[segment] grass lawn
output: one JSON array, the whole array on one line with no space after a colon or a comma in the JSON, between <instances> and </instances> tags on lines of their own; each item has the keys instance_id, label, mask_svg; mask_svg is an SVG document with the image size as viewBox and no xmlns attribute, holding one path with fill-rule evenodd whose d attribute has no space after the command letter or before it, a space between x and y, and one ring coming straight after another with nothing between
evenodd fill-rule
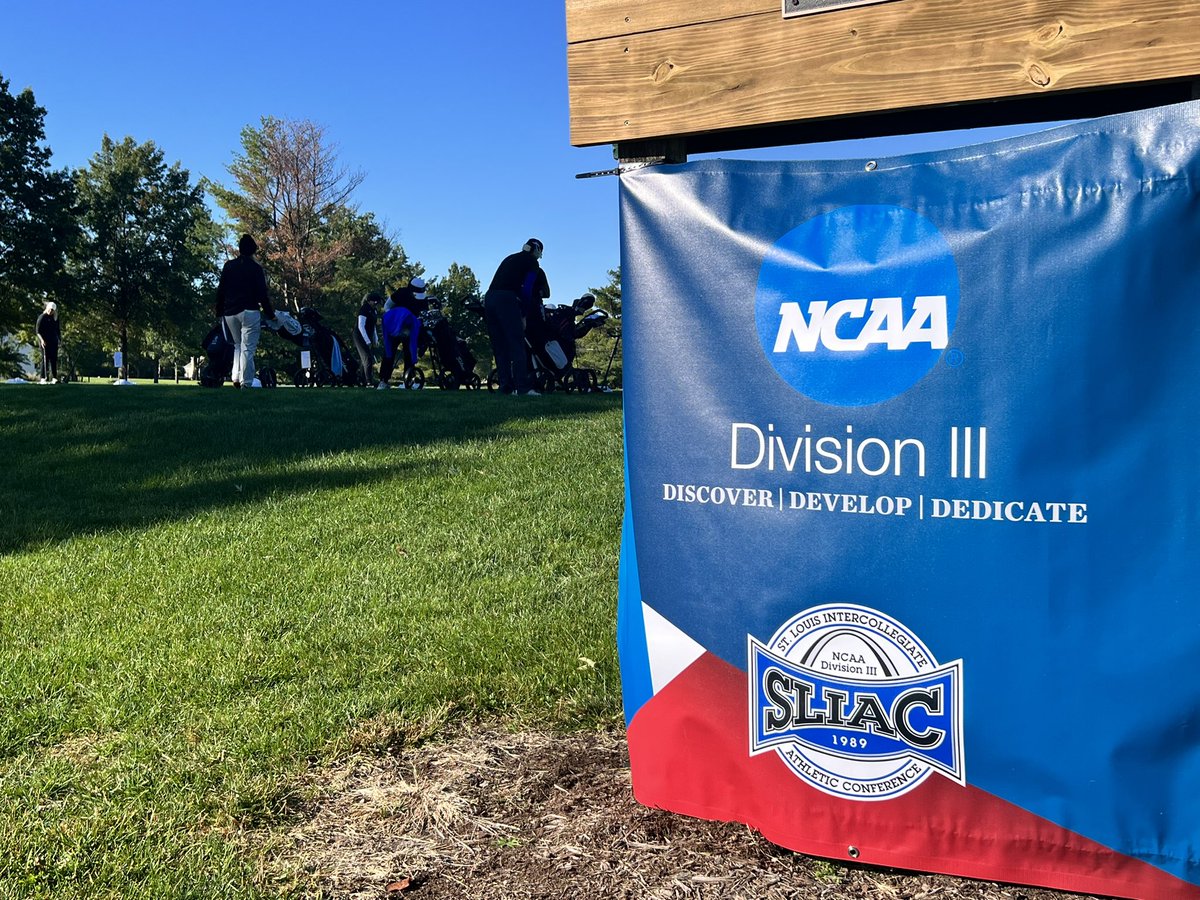
<instances>
[{"instance_id":1,"label":"grass lawn","mask_svg":"<svg viewBox=\"0 0 1200 900\"><path fill-rule=\"evenodd\" d=\"M616 719L620 711L614 640L618 541L623 500L620 399L612 395L512 398L473 392L322 390L245 391L96 384L0 387L0 893L0 897L200 898L276 896L246 832L281 825L295 811L300 774L355 751L384 749L428 738L456 719L475 717L567 728Z\"/></svg>"}]
</instances>

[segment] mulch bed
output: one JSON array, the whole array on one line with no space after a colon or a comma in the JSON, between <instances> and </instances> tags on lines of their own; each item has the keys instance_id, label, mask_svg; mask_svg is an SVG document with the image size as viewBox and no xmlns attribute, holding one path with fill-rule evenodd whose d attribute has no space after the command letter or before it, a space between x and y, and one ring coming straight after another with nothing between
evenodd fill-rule
<instances>
[{"instance_id":1,"label":"mulch bed","mask_svg":"<svg viewBox=\"0 0 1200 900\"><path fill-rule=\"evenodd\" d=\"M357 757L337 768L314 773L311 781L317 798L286 834L273 836L272 869L280 877L299 884L303 896L325 900L486 900L589 900L594 897L627 900L735 900L952 900L1080 900L1080 896L1045 890L855 866L811 858L776 847L745 826L702 821L640 806L632 798L625 735L612 731L564 735L479 728L444 744L426 744L391 756Z\"/></svg>"}]
</instances>

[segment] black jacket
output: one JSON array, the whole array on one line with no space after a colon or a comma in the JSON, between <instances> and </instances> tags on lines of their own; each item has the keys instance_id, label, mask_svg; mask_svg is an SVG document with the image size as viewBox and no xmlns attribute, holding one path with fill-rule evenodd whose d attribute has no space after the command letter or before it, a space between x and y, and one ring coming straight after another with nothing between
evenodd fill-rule
<instances>
[{"instance_id":1,"label":"black jacket","mask_svg":"<svg viewBox=\"0 0 1200 900\"><path fill-rule=\"evenodd\" d=\"M36 333L47 345L52 344L57 345L60 339L60 329L58 321L53 315L46 313L42 313L38 318L36 324Z\"/></svg>"},{"instance_id":2,"label":"black jacket","mask_svg":"<svg viewBox=\"0 0 1200 900\"><path fill-rule=\"evenodd\" d=\"M527 316L540 306L541 302L551 295L547 277L533 253L526 251L520 251L504 258L497 269L487 292L506 291L516 294L520 299L523 313Z\"/></svg>"},{"instance_id":3,"label":"black jacket","mask_svg":"<svg viewBox=\"0 0 1200 900\"><path fill-rule=\"evenodd\" d=\"M269 318L275 314L268 296L265 274L261 266L250 256L242 255L226 262L222 271L218 288L216 310L218 315L233 315L248 310L261 309Z\"/></svg>"},{"instance_id":4,"label":"black jacket","mask_svg":"<svg viewBox=\"0 0 1200 900\"><path fill-rule=\"evenodd\" d=\"M400 306L407 309L417 316L431 308L428 296L423 301L416 298L414 289L410 286L406 286L395 291L390 298L394 306Z\"/></svg>"}]
</instances>

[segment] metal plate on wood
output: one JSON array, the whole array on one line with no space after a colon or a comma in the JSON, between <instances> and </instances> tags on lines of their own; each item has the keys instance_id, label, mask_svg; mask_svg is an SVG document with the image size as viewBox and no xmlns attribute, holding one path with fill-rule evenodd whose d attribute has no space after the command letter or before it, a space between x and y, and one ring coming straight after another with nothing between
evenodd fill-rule
<instances>
[{"instance_id":1,"label":"metal plate on wood","mask_svg":"<svg viewBox=\"0 0 1200 900\"><path fill-rule=\"evenodd\" d=\"M876 4L886 0L782 0L782 14L784 18L803 16L832 10Z\"/></svg>"}]
</instances>

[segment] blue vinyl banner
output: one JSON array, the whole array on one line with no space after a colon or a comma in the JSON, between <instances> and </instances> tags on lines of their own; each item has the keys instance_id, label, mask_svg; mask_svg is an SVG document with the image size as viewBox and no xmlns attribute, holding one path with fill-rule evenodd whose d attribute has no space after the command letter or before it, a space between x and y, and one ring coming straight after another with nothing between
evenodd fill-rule
<instances>
[{"instance_id":1,"label":"blue vinyl banner","mask_svg":"<svg viewBox=\"0 0 1200 900\"><path fill-rule=\"evenodd\" d=\"M1200 103L1117 116L980 146L890 159L807 162L706 161L630 172L621 177L627 500L621 565L618 631L635 796L644 803L700 817L746 822L783 846L821 856L1134 898L1200 898L1200 216Z\"/></svg>"}]
</instances>

